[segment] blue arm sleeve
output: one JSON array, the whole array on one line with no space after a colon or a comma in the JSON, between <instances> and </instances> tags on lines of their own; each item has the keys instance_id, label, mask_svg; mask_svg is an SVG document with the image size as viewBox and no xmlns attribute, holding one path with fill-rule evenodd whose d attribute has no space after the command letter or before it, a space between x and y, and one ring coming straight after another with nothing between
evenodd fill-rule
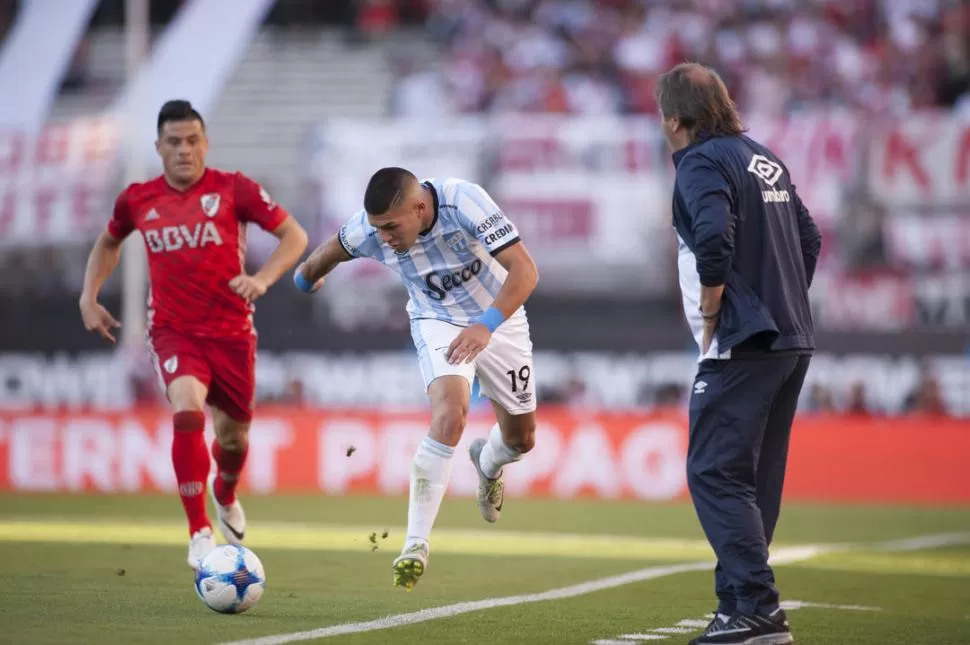
<instances>
[{"instance_id":1,"label":"blue arm sleeve","mask_svg":"<svg viewBox=\"0 0 970 645\"><path fill-rule=\"evenodd\" d=\"M711 161L697 154L690 154L681 161L677 169L677 183L690 217L694 239L697 271L702 285L710 287L718 286L725 283L733 259L736 216L733 210L733 194L728 180L714 165Z\"/></svg>"}]
</instances>

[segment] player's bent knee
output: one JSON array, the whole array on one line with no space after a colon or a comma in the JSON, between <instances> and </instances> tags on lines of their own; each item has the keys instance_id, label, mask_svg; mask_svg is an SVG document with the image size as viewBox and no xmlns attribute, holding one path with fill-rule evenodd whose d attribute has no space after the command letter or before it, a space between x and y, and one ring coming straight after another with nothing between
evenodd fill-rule
<instances>
[{"instance_id":1,"label":"player's bent knee","mask_svg":"<svg viewBox=\"0 0 970 645\"><path fill-rule=\"evenodd\" d=\"M428 393L431 406L431 437L437 441L449 446L456 446L462 435L465 425L469 406L470 388L468 381L463 376L449 375L433 379L428 388Z\"/></svg>"},{"instance_id":2,"label":"player's bent knee","mask_svg":"<svg viewBox=\"0 0 970 645\"><path fill-rule=\"evenodd\" d=\"M518 415L510 415L501 419L500 423L503 427L503 441L511 448L521 453L527 453L534 448L536 440L536 416L534 412Z\"/></svg>"},{"instance_id":3,"label":"player's bent knee","mask_svg":"<svg viewBox=\"0 0 970 645\"><path fill-rule=\"evenodd\" d=\"M535 446L535 428L533 425L532 429L510 439L508 443L509 447L521 453L526 453L532 450Z\"/></svg>"},{"instance_id":4,"label":"player's bent knee","mask_svg":"<svg viewBox=\"0 0 970 645\"><path fill-rule=\"evenodd\" d=\"M225 451L233 453L241 453L246 451L249 445L248 432L242 431L220 436L217 439L220 446Z\"/></svg>"},{"instance_id":5,"label":"player's bent knee","mask_svg":"<svg viewBox=\"0 0 970 645\"><path fill-rule=\"evenodd\" d=\"M212 409L213 423L215 434L220 447L229 452L240 453L245 451L248 447L250 422L236 419L213 404Z\"/></svg>"},{"instance_id":6,"label":"player's bent knee","mask_svg":"<svg viewBox=\"0 0 970 645\"><path fill-rule=\"evenodd\" d=\"M461 438L467 419L467 407L454 404L432 410L431 435L433 439L449 446L456 446Z\"/></svg>"},{"instance_id":7,"label":"player's bent knee","mask_svg":"<svg viewBox=\"0 0 970 645\"><path fill-rule=\"evenodd\" d=\"M190 411L203 411L207 392L206 386L194 376L180 376L169 384L167 391L167 396L175 412Z\"/></svg>"}]
</instances>

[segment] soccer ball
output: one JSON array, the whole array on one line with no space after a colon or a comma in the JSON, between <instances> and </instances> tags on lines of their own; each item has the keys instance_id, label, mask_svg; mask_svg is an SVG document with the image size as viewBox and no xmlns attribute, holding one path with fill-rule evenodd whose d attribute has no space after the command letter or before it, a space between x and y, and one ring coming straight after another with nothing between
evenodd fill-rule
<instances>
[{"instance_id":1,"label":"soccer ball","mask_svg":"<svg viewBox=\"0 0 970 645\"><path fill-rule=\"evenodd\" d=\"M241 613L255 605L263 594L265 583L265 575L263 565L255 554L249 549L240 545L220 545L212 551L202 560L195 577L195 589L202 601L211 609L220 613Z\"/></svg>"}]
</instances>

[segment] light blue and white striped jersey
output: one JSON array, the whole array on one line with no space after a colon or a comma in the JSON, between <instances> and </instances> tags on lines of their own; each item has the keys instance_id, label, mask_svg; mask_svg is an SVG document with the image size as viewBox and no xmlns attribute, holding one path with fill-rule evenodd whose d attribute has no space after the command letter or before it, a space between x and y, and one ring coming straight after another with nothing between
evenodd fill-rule
<instances>
[{"instance_id":1,"label":"light blue and white striped jersey","mask_svg":"<svg viewBox=\"0 0 970 645\"><path fill-rule=\"evenodd\" d=\"M366 213L362 208L339 231L338 238L345 250L354 257L368 257L378 260L400 274L410 296L406 311L411 319L435 319L463 326L469 325L492 304L507 276L507 270L492 256L519 241L518 231L484 189L475 183L453 178L444 180L430 179L422 183L432 191L435 213L431 227L419 236L416 242L407 252L397 252L381 241L376 229L368 223Z\"/></svg>"}]
</instances>

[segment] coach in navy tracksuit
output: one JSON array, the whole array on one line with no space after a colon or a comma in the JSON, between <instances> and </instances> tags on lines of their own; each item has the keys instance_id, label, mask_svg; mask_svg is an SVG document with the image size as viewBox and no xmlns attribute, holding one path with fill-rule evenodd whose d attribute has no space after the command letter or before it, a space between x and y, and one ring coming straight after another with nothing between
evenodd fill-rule
<instances>
[{"instance_id":1,"label":"coach in navy tracksuit","mask_svg":"<svg viewBox=\"0 0 970 645\"><path fill-rule=\"evenodd\" d=\"M768 550L779 513L791 426L815 342L808 293L822 242L820 232L798 197L785 166L769 150L742 134L744 128L724 85L713 70L697 64L681 64L662 76L656 89L665 135L674 153L676 177L673 200L673 221L679 240L679 274L687 318L700 349L700 362L689 405L688 483L698 517L718 559L715 575L719 608L704 634L691 642L697 645L720 644L785 645L793 641L768 561Z\"/></svg>"}]
</instances>

